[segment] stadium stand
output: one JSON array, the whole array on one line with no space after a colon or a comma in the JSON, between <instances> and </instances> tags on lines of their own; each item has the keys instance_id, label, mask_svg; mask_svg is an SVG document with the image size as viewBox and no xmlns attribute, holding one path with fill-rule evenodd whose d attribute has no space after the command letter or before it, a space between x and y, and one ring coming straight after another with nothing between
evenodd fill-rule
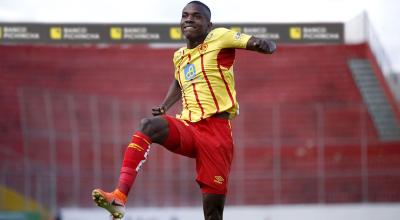
<instances>
[{"instance_id":1,"label":"stadium stand","mask_svg":"<svg viewBox=\"0 0 400 220\"><path fill-rule=\"evenodd\" d=\"M400 137L396 136L389 141L381 138L378 128L353 77L349 62L353 59L363 59L369 61L388 105L399 128L400 114L397 105L390 93L368 45L281 45L275 55L270 57L245 51L237 51L235 75L241 114L232 124L237 149L231 180L231 193L228 204L346 203L351 202L400 202L400 162ZM150 115L149 109L163 98L173 76L172 49L156 49L145 46L34 46L0 45L0 98L2 105L0 110L1 138L0 164L4 175L0 183L48 206L54 203L58 206L91 206L90 191L94 187L112 188L116 182L123 149L141 117ZM192 161L171 154L162 149L153 148L153 152L145 166L131 197L129 205L136 206L199 205L198 197L192 195L200 193L194 181L194 165ZM178 112L179 106L172 111Z\"/></svg>"}]
</instances>

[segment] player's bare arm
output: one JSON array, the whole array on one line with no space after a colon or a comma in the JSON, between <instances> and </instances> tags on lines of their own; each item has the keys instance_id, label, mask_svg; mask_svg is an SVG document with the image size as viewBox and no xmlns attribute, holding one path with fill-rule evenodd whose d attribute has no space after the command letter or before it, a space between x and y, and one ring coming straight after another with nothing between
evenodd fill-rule
<instances>
[{"instance_id":1,"label":"player's bare arm","mask_svg":"<svg viewBox=\"0 0 400 220\"><path fill-rule=\"evenodd\" d=\"M156 116L165 114L167 110L175 104L181 97L181 90L179 84L180 83L176 80L175 81L174 79L169 88L166 96L163 101L159 106L152 108L152 112L153 116Z\"/></svg>"},{"instance_id":2,"label":"player's bare arm","mask_svg":"<svg viewBox=\"0 0 400 220\"><path fill-rule=\"evenodd\" d=\"M245 49L255 51L266 54L271 54L275 52L276 48L276 44L272 41L265 39L255 37L251 37L248 42Z\"/></svg>"}]
</instances>

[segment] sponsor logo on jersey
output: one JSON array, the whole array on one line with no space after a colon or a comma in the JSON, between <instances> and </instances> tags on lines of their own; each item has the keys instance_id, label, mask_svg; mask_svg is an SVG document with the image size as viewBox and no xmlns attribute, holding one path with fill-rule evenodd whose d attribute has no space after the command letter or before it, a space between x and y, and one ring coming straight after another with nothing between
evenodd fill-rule
<instances>
[{"instance_id":1,"label":"sponsor logo on jersey","mask_svg":"<svg viewBox=\"0 0 400 220\"><path fill-rule=\"evenodd\" d=\"M187 64L184 68L184 76L186 81L188 81L193 80L196 76L196 70L194 64Z\"/></svg>"}]
</instances>

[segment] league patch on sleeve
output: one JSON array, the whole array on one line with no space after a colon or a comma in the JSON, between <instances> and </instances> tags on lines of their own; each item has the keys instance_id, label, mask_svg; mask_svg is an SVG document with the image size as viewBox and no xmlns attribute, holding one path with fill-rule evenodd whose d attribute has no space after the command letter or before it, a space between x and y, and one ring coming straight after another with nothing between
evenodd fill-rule
<instances>
[{"instance_id":1,"label":"league patch on sleeve","mask_svg":"<svg viewBox=\"0 0 400 220\"><path fill-rule=\"evenodd\" d=\"M238 32L234 35L234 39L236 40L240 40L241 36L241 34L242 33Z\"/></svg>"}]
</instances>

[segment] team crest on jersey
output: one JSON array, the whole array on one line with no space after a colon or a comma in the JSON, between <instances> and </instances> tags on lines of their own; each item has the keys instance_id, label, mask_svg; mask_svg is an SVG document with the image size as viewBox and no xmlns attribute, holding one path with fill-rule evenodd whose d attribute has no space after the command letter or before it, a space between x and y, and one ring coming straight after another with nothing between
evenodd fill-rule
<instances>
[{"instance_id":1,"label":"team crest on jersey","mask_svg":"<svg viewBox=\"0 0 400 220\"><path fill-rule=\"evenodd\" d=\"M189 81L194 79L196 75L196 70L194 65L192 64L187 64L184 68L184 76L186 81Z\"/></svg>"},{"instance_id":2,"label":"team crest on jersey","mask_svg":"<svg viewBox=\"0 0 400 220\"><path fill-rule=\"evenodd\" d=\"M199 49L200 54L203 54L207 51L208 45L207 43L204 43L200 45L198 49Z\"/></svg>"}]
</instances>

